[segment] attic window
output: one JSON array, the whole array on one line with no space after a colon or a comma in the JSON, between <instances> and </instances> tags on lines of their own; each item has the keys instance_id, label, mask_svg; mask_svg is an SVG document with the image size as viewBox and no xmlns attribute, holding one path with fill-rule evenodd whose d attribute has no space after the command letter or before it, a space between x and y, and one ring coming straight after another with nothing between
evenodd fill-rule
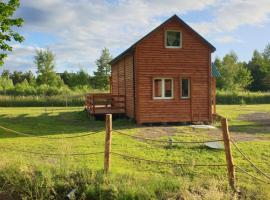
<instances>
[{"instance_id":1,"label":"attic window","mask_svg":"<svg viewBox=\"0 0 270 200\"><path fill-rule=\"evenodd\" d=\"M165 36L166 40L166 48L181 48L181 32L179 31L168 30L167 32L166 30L166 38Z\"/></svg>"}]
</instances>

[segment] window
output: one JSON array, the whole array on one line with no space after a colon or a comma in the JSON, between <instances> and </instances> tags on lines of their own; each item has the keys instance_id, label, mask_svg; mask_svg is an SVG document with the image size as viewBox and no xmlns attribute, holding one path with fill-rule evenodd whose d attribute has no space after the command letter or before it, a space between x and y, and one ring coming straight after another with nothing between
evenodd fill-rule
<instances>
[{"instance_id":1,"label":"window","mask_svg":"<svg viewBox=\"0 0 270 200\"><path fill-rule=\"evenodd\" d=\"M182 78L181 81L181 98L186 99L190 98L190 79L188 78Z\"/></svg>"},{"instance_id":2,"label":"window","mask_svg":"<svg viewBox=\"0 0 270 200\"><path fill-rule=\"evenodd\" d=\"M173 97L173 79L169 78L155 78L153 81L153 98L156 99L172 99Z\"/></svg>"},{"instance_id":3,"label":"window","mask_svg":"<svg viewBox=\"0 0 270 200\"><path fill-rule=\"evenodd\" d=\"M181 32L179 31L175 31L169 30L171 31L166 31L166 42L165 40L166 44L166 47L169 48L180 48L182 44L181 43Z\"/></svg>"}]
</instances>

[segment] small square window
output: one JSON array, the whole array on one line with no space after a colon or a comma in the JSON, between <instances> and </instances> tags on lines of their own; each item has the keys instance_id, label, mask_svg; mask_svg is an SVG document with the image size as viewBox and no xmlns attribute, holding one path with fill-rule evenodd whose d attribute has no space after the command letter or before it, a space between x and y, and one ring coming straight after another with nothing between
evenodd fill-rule
<instances>
[{"instance_id":1,"label":"small square window","mask_svg":"<svg viewBox=\"0 0 270 200\"><path fill-rule=\"evenodd\" d=\"M182 78L181 81L181 98L186 99L190 98L190 79L188 78Z\"/></svg>"},{"instance_id":2,"label":"small square window","mask_svg":"<svg viewBox=\"0 0 270 200\"><path fill-rule=\"evenodd\" d=\"M166 31L166 47L169 48L180 48L181 46L181 32L179 31Z\"/></svg>"},{"instance_id":3,"label":"small square window","mask_svg":"<svg viewBox=\"0 0 270 200\"><path fill-rule=\"evenodd\" d=\"M173 79L171 78L155 78L153 81L153 98L156 99L172 99L173 97Z\"/></svg>"}]
</instances>

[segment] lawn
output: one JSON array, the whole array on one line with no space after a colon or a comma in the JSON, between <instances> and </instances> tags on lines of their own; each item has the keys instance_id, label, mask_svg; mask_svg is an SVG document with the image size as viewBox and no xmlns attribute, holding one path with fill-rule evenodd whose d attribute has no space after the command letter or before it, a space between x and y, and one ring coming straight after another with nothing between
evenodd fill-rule
<instances>
[{"instance_id":1,"label":"lawn","mask_svg":"<svg viewBox=\"0 0 270 200\"><path fill-rule=\"evenodd\" d=\"M105 128L104 121L96 121L89 118L82 108L78 107L63 108L59 107L45 109L41 107L33 108L19 107L21 108L0 108L0 125L17 131L41 137L30 137L9 132L0 128L0 146L1 150L0 161L0 193L6 197L12 194L12 198L19 194L18 198L33 199L43 199L56 198L61 199L73 188L78 188L77 192L81 199L151 199L186 198L227 199L230 192L227 181L226 167L193 167L197 164L226 164L224 150L212 150L200 144L182 144L169 147L167 143L158 143L136 139L113 132L112 145L112 151L126 155L167 162L184 163L189 165L184 167L155 164L121 157L116 155L112 155L110 177L103 177L102 173L103 165L103 154L91 155L68 155L73 153L80 154L104 151ZM248 155L250 159L264 171L270 173L270 123L255 121L249 114L270 112L270 104L264 105L239 106L235 105L223 105L217 107L218 113L228 117L232 136L236 140L239 147ZM189 126L161 126L157 127L137 126L129 120L117 119L113 121L113 129L127 134L167 141L170 137L175 141L197 141L221 138L221 130L193 129ZM258 182L237 171L237 184L242 192L242 198L251 198L269 199L269 185ZM234 148L233 153L235 163L241 166L254 175L264 178L256 173ZM41 155L43 154L60 154L58 155Z\"/></svg>"}]
</instances>

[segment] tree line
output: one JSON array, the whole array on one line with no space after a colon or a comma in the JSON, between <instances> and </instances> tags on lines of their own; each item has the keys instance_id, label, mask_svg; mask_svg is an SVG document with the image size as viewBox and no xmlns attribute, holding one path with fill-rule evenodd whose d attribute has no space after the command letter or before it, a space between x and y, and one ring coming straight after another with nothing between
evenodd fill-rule
<instances>
[{"instance_id":1,"label":"tree line","mask_svg":"<svg viewBox=\"0 0 270 200\"><path fill-rule=\"evenodd\" d=\"M96 62L97 69L93 75L89 75L86 71L82 70L74 73L72 72L65 71L62 73L57 73L55 70L55 57L52 51L48 49L44 50L37 50L34 59L34 63L37 69L36 76L30 71L27 72L15 71L11 73L7 70L3 70L0 79L0 93L6 95L43 95L48 96L61 94L65 94L73 92L79 92L81 93L89 91L93 89L102 90L108 90L109 86L110 67L109 63L112 58L108 49L104 48L99 59Z\"/></svg>"},{"instance_id":2,"label":"tree line","mask_svg":"<svg viewBox=\"0 0 270 200\"><path fill-rule=\"evenodd\" d=\"M6 95L44 95L48 96L60 94L67 94L73 92L80 93L84 93L94 89L99 90L109 90L109 78L111 71L109 63L112 58L108 49L104 48L99 59L96 62L97 70L90 76L86 71L81 70L75 73L66 71L62 73L56 73L55 68L55 57L52 51L48 49L44 50L37 50L34 59L34 63L37 69L36 76L30 71L27 72L15 71L11 73L7 70L4 70L0 78L0 93ZM245 91L270 91L270 44L268 44L262 52L255 50L250 61L246 62L242 62L238 60L237 54L233 51L227 54L221 59L217 57L213 63L219 70L221 74L221 77L217 79L217 88L218 90L234 92Z\"/></svg>"},{"instance_id":3,"label":"tree line","mask_svg":"<svg viewBox=\"0 0 270 200\"><path fill-rule=\"evenodd\" d=\"M214 65L216 65L219 70L221 74L221 78L217 78L217 87L219 90L239 92L237 91L270 91L270 44L268 44L262 52L257 51L259 50L254 50L251 60L247 62L241 62L239 61L236 53L232 51L226 55L221 59L217 57L214 61Z\"/></svg>"}]
</instances>

